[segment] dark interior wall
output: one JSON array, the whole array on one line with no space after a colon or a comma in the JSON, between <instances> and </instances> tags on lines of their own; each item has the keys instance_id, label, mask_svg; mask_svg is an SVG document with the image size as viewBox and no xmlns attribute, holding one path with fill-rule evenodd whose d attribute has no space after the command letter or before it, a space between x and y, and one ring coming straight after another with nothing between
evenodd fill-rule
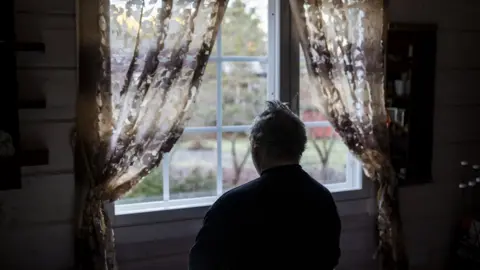
<instances>
[{"instance_id":1,"label":"dark interior wall","mask_svg":"<svg viewBox=\"0 0 480 270\"><path fill-rule=\"evenodd\" d=\"M23 190L0 192L0 263L0 269L71 269L73 265L73 202L74 188L72 156L68 140L69 131L73 124L76 87L76 64L75 4L73 0L48 0L44 1L28 0L17 0L17 32L19 39L27 41L43 41L46 46L46 53L22 52L18 56L20 90L22 97L46 97L47 109L21 111L22 146L48 147L50 154L50 165L23 169ZM434 182L426 185L404 188L401 192L402 214L404 219L408 251L415 269L440 269L447 256L458 193L456 187L458 172L458 162L463 159L474 160L480 147L480 125L476 125L475 117L480 113L480 94L476 81L480 76L480 58L475 49L480 41L480 26L475 19L480 16L480 1L474 0L391 0L389 11L392 20L407 22L431 22L439 24L437 66L435 126L433 171ZM188 250L201 220L194 219L174 223L124 227L116 228L121 269L185 269ZM342 202L340 206L344 227L342 242L343 255L339 269L372 269L375 264L371 259L375 247L373 241L373 217L368 215L372 205L371 200ZM172 226L190 230L171 231Z\"/></svg>"},{"instance_id":2,"label":"dark interior wall","mask_svg":"<svg viewBox=\"0 0 480 270\"><path fill-rule=\"evenodd\" d=\"M389 11L392 21L417 22L435 22L439 27L437 38L437 66L434 131L433 176L435 182L426 185L406 188L401 191L402 212L405 228L408 251L412 262L419 269L441 269L447 258L459 200L458 184L460 161L465 160L479 163L480 129L475 123L480 113L480 94L476 81L480 73L480 56L476 54L474 49L480 40L480 24L475 20L480 14L480 2L472 0L449 1L443 0L399 1L391 0Z\"/></svg>"}]
</instances>

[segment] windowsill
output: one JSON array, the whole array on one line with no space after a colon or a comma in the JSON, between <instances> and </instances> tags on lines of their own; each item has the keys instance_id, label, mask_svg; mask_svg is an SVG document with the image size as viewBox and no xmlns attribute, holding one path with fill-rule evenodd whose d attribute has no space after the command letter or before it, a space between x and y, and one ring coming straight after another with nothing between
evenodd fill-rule
<instances>
[{"instance_id":1,"label":"windowsill","mask_svg":"<svg viewBox=\"0 0 480 270\"><path fill-rule=\"evenodd\" d=\"M149 208L137 209L137 211L125 212L114 216L114 204L109 204L107 208L113 217L113 226L116 231L118 245L133 244L140 244L167 241L171 243L170 241L177 239L193 238L201 227L203 218L210 205L216 200L216 196L205 199L202 206L198 201L187 209L183 203L181 208L170 205L166 208ZM343 217L367 214L371 214L373 209L373 192L371 181L363 177L363 182L362 189L339 192L333 192L332 194L336 202L339 215ZM147 212L144 210L151 210Z\"/></svg>"},{"instance_id":2,"label":"windowsill","mask_svg":"<svg viewBox=\"0 0 480 270\"><path fill-rule=\"evenodd\" d=\"M196 198L177 200L172 200L168 202L156 201L133 203L114 206L113 204L109 204L109 209L112 216L114 216L114 227L124 227L173 222L189 220L202 219L208 209L216 200L217 196L205 196ZM352 174L346 177L353 177L353 175L358 175L360 181L348 181L344 183L330 184L327 186L337 203L337 207L340 215L363 214L371 211L371 204L366 202L373 197L373 186L371 181L363 174L360 163L356 162L353 166Z\"/></svg>"},{"instance_id":3,"label":"windowsill","mask_svg":"<svg viewBox=\"0 0 480 270\"><path fill-rule=\"evenodd\" d=\"M175 205L174 203L168 204L160 202L150 202L127 205L123 205L117 206L116 213L114 219L114 228L125 227L181 221L202 219L209 207L214 203L217 198L216 196L185 200L180 204ZM369 211L367 204L357 203L355 202L365 202L372 197L372 192L371 185L368 180L364 180L363 188L358 190L342 191L336 191L332 190L332 194L337 204L340 215L364 214ZM185 203L185 201L190 201L190 203Z\"/></svg>"}]
</instances>

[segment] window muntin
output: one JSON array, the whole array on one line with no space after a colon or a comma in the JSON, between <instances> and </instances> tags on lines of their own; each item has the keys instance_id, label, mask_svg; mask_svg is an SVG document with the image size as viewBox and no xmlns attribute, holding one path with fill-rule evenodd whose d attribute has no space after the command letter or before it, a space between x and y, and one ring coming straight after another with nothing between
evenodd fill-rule
<instances>
[{"instance_id":1,"label":"window muntin","mask_svg":"<svg viewBox=\"0 0 480 270\"><path fill-rule=\"evenodd\" d=\"M277 80L274 66L276 54L271 48L275 48L277 25L268 17L276 13L277 0L231 0L226 13L216 43L205 72L197 101L193 109L192 117L188 123L183 136L171 151L165 155L160 166L148 176L128 195L116 203L115 213L123 214L209 205L225 191L253 179L258 176L251 159L248 138L248 131L254 116L264 108L264 100L278 96L273 82ZM318 112L309 115L305 107L309 107L309 95L304 84L306 73L304 61L300 58L300 72L290 72L290 77L300 73L300 116L305 122L309 132L309 141L301 163L304 168L333 192L361 189L361 172L359 164L351 155L325 119L318 117ZM121 50L122 45L112 41L112 50ZM319 148L331 149L331 152L319 153ZM321 162L326 154L330 154L327 162ZM120 72L113 76L121 79ZM286 47L291 44L279 44Z\"/></svg>"},{"instance_id":2,"label":"window muntin","mask_svg":"<svg viewBox=\"0 0 480 270\"><path fill-rule=\"evenodd\" d=\"M360 163L350 153L348 149L322 112L318 109L314 95L310 89L308 74L306 64L302 50L300 47L299 64L299 115L308 128L308 141L306 150L301 162L303 168L316 179L333 191L357 190L362 188L362 176Z\"/></svg>"}]
</instances>

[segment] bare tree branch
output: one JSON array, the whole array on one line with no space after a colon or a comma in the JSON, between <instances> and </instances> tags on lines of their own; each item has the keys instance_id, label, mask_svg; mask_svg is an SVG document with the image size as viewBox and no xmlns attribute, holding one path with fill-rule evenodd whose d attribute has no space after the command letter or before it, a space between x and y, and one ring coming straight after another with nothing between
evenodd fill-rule
<instances>
[{"instance_id":1,"label":"bare tree branch","mask_svg":"<svg viewBox=\"0 0 480 270\"><path fill-rule=\"evenodd\" d=\"M231 149L232 161L235 172L236 172L239 166L238 165L237 158L236 147L237 133L233 133L230 137L231 145Z\"/></svg>"},{"instance_id":2,"label":"bare tree branch","mask_svg":"<svg viewBox=\"0 0 480 270\"><path fill-rule=\"evenodd\" d=\"M241 174L245 166L249 156L251 152L251 147L249 146L247 150L243 156L241 157L241 161L239 164L239 156L237 155L236 146L237 139L238 135L238 133L233 133L230 138L231 144L231 149L232 161L234 169L234 177L232 183L235 186L239 183Z\"/></svg>"},{"instance_id":3,"label":"bare tree branch","mask_svg":"<svg viewBox=\"0 0 480 270\"><path fill-rule=\"evenodd\" d=\"M322 150L316 141L316 139L314 138L312 138L310 139L316 151L319 156L320 160L322 164L323 166L324 164L324 156Z\"/></svg>"},{"instance_id":4,"label":"bare tree branch","mask_svg":"<svg viewBox=\"0 0 480 270\"><path fill-rule=\"evenodd\" d=\"M319 156L322 166L322 169L325 169L327 167L328 163L335 141L333 137L331 137L328 139L322 139L322 142L321 147L316 141L314 132L312 129L311 136L311 141L316 151Z\"/></svg>"},{"instance_id":5,"label":"bare tree branch","mask_svg":"<svg viewBox=\"0 0 480 270\"><path fill-rule=\"evenodd\" d=\"M242 170L245 165L249 155L250 155L251 151L251 147L249 146L247 149L247 150L244 155L241 163L240 164L239 169L240 167Z\"/></svg>"}]
</instances>

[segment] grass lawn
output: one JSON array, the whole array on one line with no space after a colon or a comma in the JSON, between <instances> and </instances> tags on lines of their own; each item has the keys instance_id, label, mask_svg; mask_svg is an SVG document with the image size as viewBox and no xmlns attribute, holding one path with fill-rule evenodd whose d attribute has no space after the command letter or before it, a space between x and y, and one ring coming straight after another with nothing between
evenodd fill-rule
<instances>
[{"instance_id":1,"label":"grass lawn","mask_svg":"<svg viewBox=\"0 0 480 270\"><path fill-rule=\"evenodd\" d=\"M188 148L192 146L192 141L187 141L179 142L172 153L174 156L181 152L191 154L186 156L183 158L175 158L175 167L190 167L194 164L197 166L204 164L205 165L214 163L216 164L217 141L213 139L209 140L202 140L202 145L206 148L203 150L191 150ZM328 166L337 170L343 170L346 163L348 150L346 146L340 140L336 140L333 145L329 159ZM315 166L320 165L320 159L319 155L315 149L313 142L309 140L301 162L303 166ZM222 144L223 167L227 168L232 166L232 156L231 151L232 145L231 141L227 139L223 139ZM239 163L248 150L249 142L247 138L237 139L235 146L238 161ZM193 156L196 151L211 152L212 155L208 158L204 158L200 159ZM253 166L253 165L249 156L246 165L247 166ZM322 139L317 139L316 142L322 148ZM189 156L193 158L188 158Z\"/></svg>"},{"instance_id":2,"label":"grass lawn","mask_svg":"<svg viewBox=\"0 0 480 270\"><path fill-rule=\"evenodd\" d=\"M217 142L213 139L204 139L202 143L203 148L198 150L190 149L195 141L181 141L176 144L170 158L170 193L173 199L176 196L200 196L198 192L211 192L215 191L217 166ZM126 198L132 198L141 199L147 197L158 197L163 193L162 166L156 169L140 183ZM327 167L343 173L346 163L348 150L339 139L334 142ZM301 164L307 171L316 170L321 168L321 162L318 154L313 145L313 142L309 141L303 156ZM233 170L233 157L231 151L232 143L227 139L222 140L222 164L225 179L231 179ZM237 163L240 163L247 153L249 142L247 138L243 138L236 141ZM250 153L242 172L242 177L248 180L254 179L257 175L251 160ZM322 140L318 138L317 145L322 146ZM225 182L224 185L229 186ZM128 203L128 200L123 202Z\"/></svg>"}]
</instances>

